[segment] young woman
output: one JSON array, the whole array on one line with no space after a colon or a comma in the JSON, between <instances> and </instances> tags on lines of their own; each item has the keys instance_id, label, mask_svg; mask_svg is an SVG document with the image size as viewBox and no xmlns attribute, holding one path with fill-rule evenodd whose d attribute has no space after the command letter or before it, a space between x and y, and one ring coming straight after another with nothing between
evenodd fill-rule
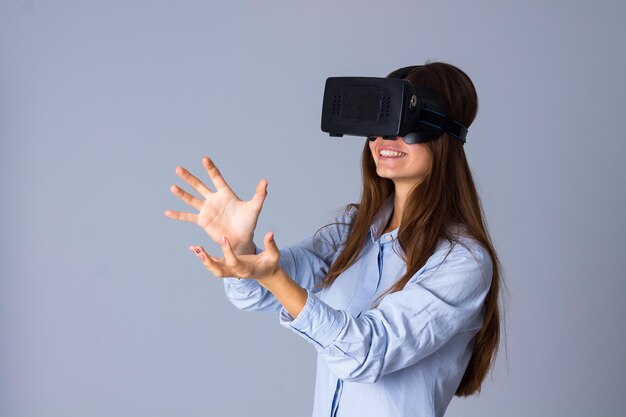
<instances>
[{"instance_id":1,"label":"young woman","mask_svg":"<svg viewBox=\"0 0 626 417\"><path fill-rule=\"evenodd\" d=\"M368 138L362 152L363 189L360 204L351 203L328 225L294 245L278 248L272 232L265 234L263 251L253 243L253 234L267 191L267 180L261 180L252 199L243 202L235 195L211 160L205 156L202 161L217 191L212 191L181 166L175 172L204 197L204 202L174 185L170 191L200 212L196 214L166 211L166 216L199 224L223 250L224 258L212 257L200 246L189 247L212 274L223 279L225 291L231 302L241 310L279 313L280 323L311 344L318 353L313 417L442 416L453 396L465 396L480 392L481 384L494 361L499 342L499 262L484 222L481 206L461 140L445 132L431 142L407 144L401 136L394 139ZM388 75L436 90L447 100L447 116L469 127L477 113L477 97L473 83L463 71L449 64L435 63L399 69Z\"/></svg>"}]
</instances>

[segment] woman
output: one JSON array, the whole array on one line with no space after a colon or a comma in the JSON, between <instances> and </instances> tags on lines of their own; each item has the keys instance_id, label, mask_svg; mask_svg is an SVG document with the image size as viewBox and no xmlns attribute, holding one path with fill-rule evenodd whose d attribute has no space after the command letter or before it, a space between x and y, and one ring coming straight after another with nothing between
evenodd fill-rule
<instances>
[{"instance_id":1,"label":"woman","mask_svg":"<svg viewBox=\"0 0 626 417\"><path fill-rule=\"evenodd\" d=\"M362 153L363 190L360 204L348 204L344 212L328 225L294 245L278 249L271 232L264 235L264 251L253 243L253 232L267 192L267 180L261 180L252 199L242 202L231 190L212 161L205 157L202 161L217 190L213 192L182 167L176 172L207 200L201 201L174 185L171 192L200 212L196 214L167 211L166 216L199 224L223 249L224 258L211 257L200 245L189 247L214 276L224 278L225 291L231 302L241 310L279 313L280 324L307 340L318 352L313 417L442 416L454 395L465 396L480 392L481 384L494 361L499 341L499 262L484 223L482 210L461 141L445 132L431 142L407 144L400 136L392 140L368 137ZM477 96L472 82L464 72L451 65L438 62L396 70L388 77L403 78L439 92L447 101L447 116L468 127L477 113Z\"/></svg>"}]
</instances>

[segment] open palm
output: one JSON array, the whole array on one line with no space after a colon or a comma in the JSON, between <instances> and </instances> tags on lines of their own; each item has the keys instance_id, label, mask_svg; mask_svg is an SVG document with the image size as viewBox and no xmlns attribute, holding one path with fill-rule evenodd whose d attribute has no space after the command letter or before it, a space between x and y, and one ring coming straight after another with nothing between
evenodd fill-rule
<instances>
[{"instance_id":1,"label":"open palm","mask_svg":"<svg viewBox=\"0 0 626 417\"><path fill-rule=\"evenodd\" d=\"M202 196L204 200L199 199L176 185L172 185L170 191L184 202L199 212L193 213L166 210L164 214L172 219L181 220L197 224L212 238L215 243L220 244L222 236L227 236L233 247L251 244L260 212L267 194L267 179L259 180L254 196L249 200L243 201L237 196L223 178L220 172L211 159L206 156L202 158L202 162L217 191L210 190L205 184L183 167L176 167L176 174L178 175Z\"/></svg>"}]
</instances>

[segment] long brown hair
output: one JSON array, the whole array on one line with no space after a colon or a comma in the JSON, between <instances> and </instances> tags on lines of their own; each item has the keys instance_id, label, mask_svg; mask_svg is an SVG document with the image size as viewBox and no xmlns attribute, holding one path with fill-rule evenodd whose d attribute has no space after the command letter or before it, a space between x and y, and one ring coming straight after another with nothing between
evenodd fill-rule
<instances>
[{"instance_id":1,"label":"long brown hair","mask_svg":"<svg viewBox=\"0 0 626 417\"><path fill-rule=\"evenodd\" d=\"M455 395L466 396L479 393L484 378L495 361L500 339L500 314L498 302L500 289L500 263L483 219L484 215L464 150L464 143L445 132L436 139L425 143L432 157L431 168L420 183L412 188L407 197L397 237L407 265L405 274L377 300L387 294L402 290L411 277L422 267L434 252L440 238L458 242L457 238L448 228L455 224L464 226L466 233L487 249L492 260L493 272L490 289L485 299L485 316L483 325L475 337L472 355ZM316 288L327 287L356 261L363 247L374 217L385 201L396 190L392 180L378 176L367 140L362 151L362 191L360 203L351 203L345 206L345 213L355 209L344 248L330 267L327 275ZM478 107L478 100L475 88L469 77L460 68L438 61L405 69L404 78L417 85L429 87L438 92L446 99L448 116L468 127L475 118Z\"/></svg>"}]
</instances>

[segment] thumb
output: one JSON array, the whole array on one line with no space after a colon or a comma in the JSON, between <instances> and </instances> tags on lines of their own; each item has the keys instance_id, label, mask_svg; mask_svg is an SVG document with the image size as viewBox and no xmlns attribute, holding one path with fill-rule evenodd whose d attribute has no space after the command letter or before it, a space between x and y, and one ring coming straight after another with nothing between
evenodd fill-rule
<instances>
[{"instance_id":1,"label":"thumb","mask_svg":"<svg viewBox=\"0 0 626 417\"><path fill-rule=\"evenodd\" d=\"M271 231L264 236L264 246L266 251L268 251L273 254L279 254L279 249L275 241L274 237L274 233Z\"/></svg>"},{"instance_id":2,"label":"thumb","mask_svg":"<svg viewBox=\"0 0 626 417\"><path fill-rule=\"evenodd\" d=\"M258 182L254 195L251 200L255 207L260 210L262 206L267 195L267 189L268 183L267 179L263 179Z\"/></svg>"}]
</instances>

